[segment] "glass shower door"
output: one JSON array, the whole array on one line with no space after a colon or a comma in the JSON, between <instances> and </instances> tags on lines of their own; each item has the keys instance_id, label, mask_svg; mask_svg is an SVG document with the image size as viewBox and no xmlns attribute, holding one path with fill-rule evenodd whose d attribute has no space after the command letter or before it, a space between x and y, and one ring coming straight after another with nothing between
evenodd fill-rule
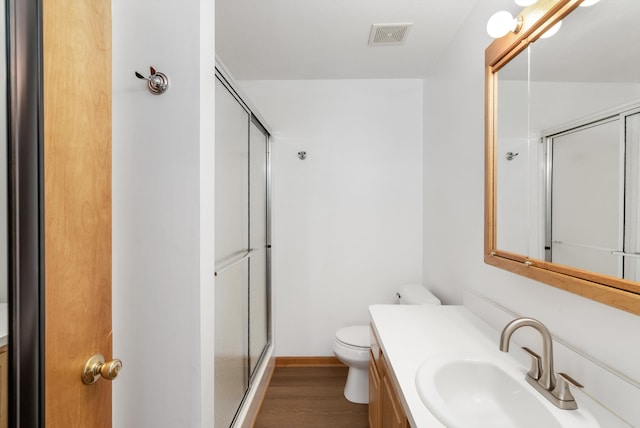
<instances>
[{"instance_id":1,"label":"glass shower door","mask_svg":"<svg viewBox=\"0 0 640 428\"><path fill-rule=\"evenodd\" d=\"M252 121L250 127L250 239L252 254L250 260L249 307L249 359L250 373L253 373L268 342L268 274L267 270L268 262L268 233L267 202L268 186L267 180L268 150L268 134L260 125Z\"/></svg>"},{"instance_id":2,"label":"glass shower door","mask_svg":"<svg viewBox=\"0 0 640 428\"><path fill-rule=\"evenodd\" d=\"M249 248L248 224L249 207L248 184L249 146L248 142L250 115L220 81L216 79L215 181L215 252L216 256L215 301L215 427L230 427L248 386L248 310Z\"/></svg>"},{"instance_id":3,"label":"glass shower door","mask_svg":"<svg viewBox=\"0 0 640 428\"><path fill-rule=\"evenodd\" d=\"M215 426L222 428L232 425L256 374L269 343L270 259L269 230L269 185L268 181L269 155L269 134L225 78L216 73L215 208L215 251L216 255L215 300Z\"/></svg>"}]
</instances>

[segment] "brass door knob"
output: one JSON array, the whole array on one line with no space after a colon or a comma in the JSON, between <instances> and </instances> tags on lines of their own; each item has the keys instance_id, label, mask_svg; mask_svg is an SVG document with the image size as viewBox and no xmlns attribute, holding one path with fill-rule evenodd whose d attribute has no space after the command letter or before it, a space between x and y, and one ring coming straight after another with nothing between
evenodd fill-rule
<instances>
[{"instance_id":1,"label":"brass door knob","mask_svg":"<svg viewBox=\"0 0 640 428\"><path fill-rule=\"evenodd\" d=\"M119 359L114 359L107 362L101 354L96 354L90 358L85 364L82 374L82 382L88 385L95 383L100 377L102 377L108 380L112 380L117 377L122 367L122 363Z\"/></svg>"}]
</instances>

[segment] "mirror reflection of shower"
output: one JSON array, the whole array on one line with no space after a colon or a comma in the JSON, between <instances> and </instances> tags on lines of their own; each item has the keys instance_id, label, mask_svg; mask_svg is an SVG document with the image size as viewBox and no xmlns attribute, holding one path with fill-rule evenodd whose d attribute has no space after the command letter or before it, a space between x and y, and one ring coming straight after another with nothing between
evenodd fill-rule
<instances>
[{"instance_id":1,"label":"mirror reflection of shower","mask_svg":"<svg viewBox=\"0 0 640 428\"><path fill-rule=\"evenodd\" d=\"M547 181L545 188L546 214L545 260L634 281L640 280L639 202L640 188L640 131L640 100L597 115L577 127L575 122L563 129L556 130L545 138L546 148L545 165Z\"/></svg>"}]
</instances>

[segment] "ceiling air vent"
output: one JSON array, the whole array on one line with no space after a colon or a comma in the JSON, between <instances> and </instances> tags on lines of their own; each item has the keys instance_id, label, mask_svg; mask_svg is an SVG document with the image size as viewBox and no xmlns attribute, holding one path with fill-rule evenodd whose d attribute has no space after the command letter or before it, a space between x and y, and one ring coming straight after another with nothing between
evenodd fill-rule
<instances>
[{"instance_id":1,"label":"ceiling air vent","mask_svg":"<svg viewBox=\"0 0 640 428\"><path fill-rule=\"evenodd\" d=\"M373 24L371 30L369 41L369 46L399 45L404 44L408 32L413 24L411 23L395 23L391 24Z\"/></svg>"}]
</instances>

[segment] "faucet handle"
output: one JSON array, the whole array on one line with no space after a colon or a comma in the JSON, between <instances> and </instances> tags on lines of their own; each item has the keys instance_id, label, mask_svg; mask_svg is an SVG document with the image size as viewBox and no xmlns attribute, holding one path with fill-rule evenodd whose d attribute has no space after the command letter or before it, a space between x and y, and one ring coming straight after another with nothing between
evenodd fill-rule
<instances>
[{"instance_id":1,"label":"faucet handle","mask_svg":"<svg viewBox=\"0 0 640 428\"><path fill-rule=\"evenodd\" d=\"M536 380L540 380L542 370L541 367L541 357L536 353L527 347L522 347L522 349L530 355L531 359L531 365L530 369L527 374L530 377Z\"/></svg>"},{"instance_id":2,"label":"faucet handle","mask_svg":"<svg viewBox=\"0 0 640 428\"><path fill-rule=\"evenodd\" d=\"M568 375L564 373L558 373L556 380L556 385L552 393L556 397L560 400L566 402L570 402L574 403L576 407L564 407L570 409L576 409L577 405L575 403L575 399L571 393L569 386L570 385L577 388L583 388L583 385Z\"/></svg>"}]
</instances>

